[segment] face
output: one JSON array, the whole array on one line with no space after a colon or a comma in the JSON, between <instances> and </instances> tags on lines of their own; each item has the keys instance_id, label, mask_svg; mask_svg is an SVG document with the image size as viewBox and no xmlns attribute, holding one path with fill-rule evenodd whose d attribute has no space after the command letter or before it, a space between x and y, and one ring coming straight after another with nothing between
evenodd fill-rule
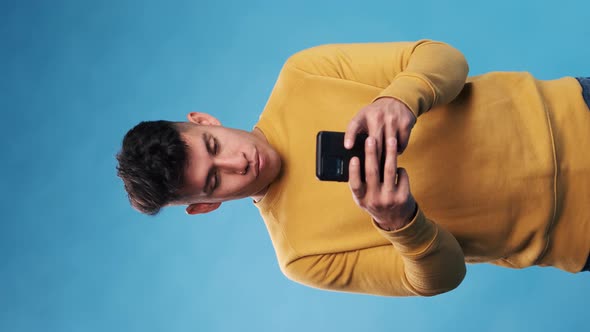
<instances>
[{"instance_id":1,"label":"face","mask_svg":"<svg viewBox=\"0 0 590 332\"><path fill-rule=\"evenodd\" d=\"M185 173L185 187L183 191L190 199L187 211L190 214L208 212L218 207L221 202L240 198L251 197L257 200L262 198L268 187L277 176L280 170L281 162L278 154L266 140L261 132L248 132L236 129L222 127L216 119L204 113L190 113L189 117L190 125L180 134L188 146L188 163Z\"/></svg>"}]
</instances>

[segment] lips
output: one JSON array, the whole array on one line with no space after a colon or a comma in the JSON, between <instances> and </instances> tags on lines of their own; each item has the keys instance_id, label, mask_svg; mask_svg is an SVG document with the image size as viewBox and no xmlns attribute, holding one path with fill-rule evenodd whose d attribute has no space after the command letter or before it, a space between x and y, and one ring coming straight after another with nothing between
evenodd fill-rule
<instances>
[{"instance_id":1,"label":"lips","mask_svg":"<svg viewBox=\"0 0 590 332\"><path fill-rule=\"evenodd\" d=\"M257 150L255 150L255 154L252 160L252 169L254 173L255 178L257 178L259 173L259 155Z\"/></svg>"},{"instance_id":2,"label":"lips","mask_svg":"<svg viewBox=\"0 0 590 332\"><path fill-rule=\"evenodd\" d=\"M256 168L257 172L257 176L261 173L264 166L264 160L262 156L262 155L257 152L257 163Z\"/></svg>"}]
</instances>

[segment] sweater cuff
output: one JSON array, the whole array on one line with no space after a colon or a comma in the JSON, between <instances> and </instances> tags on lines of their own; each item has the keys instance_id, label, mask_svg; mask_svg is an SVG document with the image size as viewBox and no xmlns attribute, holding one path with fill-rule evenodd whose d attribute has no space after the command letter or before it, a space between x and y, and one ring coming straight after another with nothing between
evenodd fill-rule
<instances>
[{"instance_id":1,"label":"sweater cuff","mask_svg":"<svg viewBox=\"0 0 590 332\"><path fill-rule=\"evenodd\" d=\"M392 97L398 99L408 107L412 112L417 117L429 110L436 103L436 94L434 88L429 84L427 80L420 75L408 73L403 73L396 76L389 86L384 89L373 101L383 97Z\"/></svg>"},{"instance_id":2,"label":"sweater cuff","mask_svg":"<svg viewBox=\"0 0 590 332\"><path fill-rule=\"evenodd\" d=\"M382 229L373 221L375 228L386 238L390 241L399 252L405 256L409 256L416 257L424 255L429 249L437 236L437 228L431 221L427 220L421 209L418 206L418 212L412 221L402 228L392 231L387 231Z\"/></svg>"}]
</instances>

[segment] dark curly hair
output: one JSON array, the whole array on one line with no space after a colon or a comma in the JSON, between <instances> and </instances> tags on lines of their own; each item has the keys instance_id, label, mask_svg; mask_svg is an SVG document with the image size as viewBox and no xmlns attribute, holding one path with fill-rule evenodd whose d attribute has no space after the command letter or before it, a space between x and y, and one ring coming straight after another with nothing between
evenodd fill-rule
<instances>
[{"instance_id":1,"label":"dark curly hair","mask_svg":"<svg viewBox=\"0 0 590 332\"><path fill-rule=\"evenodd\" d=\"M140 212L151 215L157 214L163 206L181 198L181 191L184 180L184 172L186 167L188 146L181 138L180 134L182 126L174 122L166 121L146 121L140 123L130 130L124 137L121 150L116 157L118 161L117 174L123 181L131 205Z\"/></svg>"}]
</instances>

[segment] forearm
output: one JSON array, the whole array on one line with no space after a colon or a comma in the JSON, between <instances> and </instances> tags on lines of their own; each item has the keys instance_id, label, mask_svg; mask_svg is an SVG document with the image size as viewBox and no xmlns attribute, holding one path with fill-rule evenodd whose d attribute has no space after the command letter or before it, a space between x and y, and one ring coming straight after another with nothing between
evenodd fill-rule
<instances>
[{"instance_id":1,"label":"forearm","mask_svg":"<svg viewBox=\"0 0 590 332\"><path fill-rule=\"evenodd\" d=\"M301 51L290 57L285 66L297 69L308 74L352 81L379 88L383 90L373 100L387 96L398 99L408 106L417 117L435 106L449 102L455 98L464 86L469 68L464 56L460 51L445 43L427 40L422 40L415 42L399 42L321 45Z\"/></svg>"},{"instance_id":2,"label":"forearm","mask_svg":"<svg viewBox=\"0 0 590 332\"><path fill-rule=\"evenodd\" d=\"M466 271L463 252L454 236L444 229L426 218L420 209L413 220L404 227L394 231L386 231L381 229L375 224L384 237L391 241L396 250L401 254L404 264L404 284L416 294L427 296L439 294L456 288L464 278Z\"/></svg>"},{"instance_id":3,"label":"forearm","mask_svg":"<svg viewBox=\"0 0 590 332\"><path fill-rule=\"evenodd\" d=\"M429 41L422 41L406 51L408 60L403 64L403 70L397 73L389 85L375 99L388 96L396 98L406 104L415 115L419 116L433 107L450 102L458 95L465 83L469 68L463 54L456 49L444 43Z\"/></svg>"}]
</instances>

